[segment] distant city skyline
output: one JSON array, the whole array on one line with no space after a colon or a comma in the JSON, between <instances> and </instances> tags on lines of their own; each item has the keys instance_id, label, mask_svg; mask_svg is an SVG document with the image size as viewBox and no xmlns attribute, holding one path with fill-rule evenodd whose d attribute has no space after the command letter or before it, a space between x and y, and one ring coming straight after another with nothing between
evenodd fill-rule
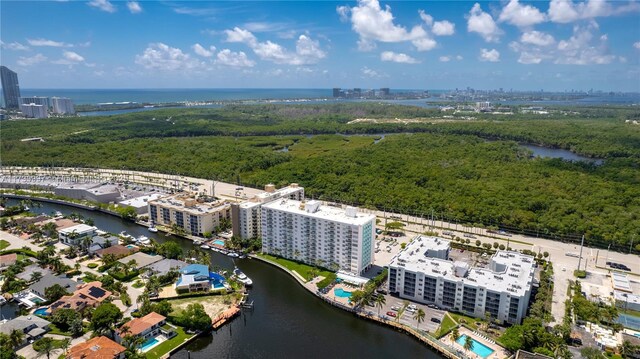
<instances>
[{"instance_id":1,"label":"distant city skyline","mask_svg":"<svg viewBox=\"0 0 640 359\"><path fill-rule=\"evenodd\" d=\"M62 2L41 2L3 1L1 17L2 64L18 73L22 89L66 89L231 88L335 88L449 89L462 88L544 91L590 90L640 92L640 4L634 1L556 0L549 2L525 2L514 0L495 2L431 2L362 0L358 1L214 2L195 1L154 2L93 0Z\"/></svg>"}]
</instances>

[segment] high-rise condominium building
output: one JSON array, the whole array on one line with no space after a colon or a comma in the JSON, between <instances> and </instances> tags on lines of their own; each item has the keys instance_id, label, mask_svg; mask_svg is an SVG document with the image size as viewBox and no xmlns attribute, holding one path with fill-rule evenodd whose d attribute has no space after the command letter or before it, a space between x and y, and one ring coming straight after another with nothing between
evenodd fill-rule
<instances>
[{"instance_id":1,"label":"high-rise condominium building","mask_svg":"<svg viewBox=\"0 0 640 359\"><path fill-rule=\"evenodd\" d=\"M389 266L389 292L410 300L430 304L435 304L445 309L459 312L483 319L488 312L492 319L519 325L525 316L529 302L534 278L535 262L532 256L510 251L498 251L490 258L486 267L470 268L469 264L459 261L453 262L449 260L450 242L441 238L418 236L393 258Z\"/></svg>"},{"instance_id":2,"label":"high-rise condominium building","mask_svg":"<svg viewBox=\"0 0 640 359\"><path fill-rule=\"evenodd\" d=\"M21 106L23 104L31 104L31 103L44 106L47 110L50 106L50 102L48 97L45 97L33 96L31 97L20 97L19 101L20 101Z\"/></svg>"},{"instance_id":3,"label":"high-rise condominium building","mask_svg":"<svg viewBox=\"0 0 640 359\"><path fill-rule=\"evenodd\" d=\"M32 103L28 104L21 104L20 109L24 116L28 118L48 118L48 112L46 106L41 105Z\"/></svg>"},{"instance_id":4,"label":"high-rise condominium building","mask_svg":"<svg viewBox=\"0 0 640 359\"><path fill-rule=\"evenodd\" d=\"M0 75L3 93L4 102L5 108L16 109L20 106L19 105L20 92L18 78L17 74L4 66L0 66Z\"/></svg>"},{"instance_id":5,"label":"high-rise condominium building","mask_svg":"<svg viewBox=\"0 0 640 359\"><path fill-rule=\"evenodd\" d=\"M301 201L282 199L262 205L262 252L334 270L341 270L357 275L369 268L373 261L373 251L375 216L371 214L365 214L359 213L357 208L351 207L341 208L329 206L322 206L320 202L312 200L305 203Z\"/></svg>"},{"instance_id":6,"label":"high-rise condominium building","mask_svg":"<svg viewBox=\"0 0 640 359\"><path fill-rule=\"evenodd\" d=\"M205 233L212 233L221 223L223 219L230 220L230 205L220 201L211 203L204 202L200 202L195 198L188 195L179 194L176 195L148 201L148 206L149 218L153 223L169 227L177 226L184 229L186 233L201 236Z\"/></svg>"},{"instance_id":7,"label":"high-rise condominium building","mask_svg":"<svg viewBox=\"0 0 640 359\"><path fill-rule=\"evenodd\" d=\"M72 100L68 98L51 97L51 106L54 113L59 114L74 114L75 112L74 106Z\"/></svg>"},{"instance_id":8,"label":"high-rise condominium building","mask_svg":"<svg viewBox=\"0 0 640 359\"><path fill-rule=\"evenodd\" d=\"M258 238L261 233L261 206L265 203L280 199L290 199L302 201L304 198L304 188L299 186L297 183L293 183L286 187L276 190L274 184L269 184L265 186L265 192L259 194L255 196L248 201L238 204L232 204L232 224L233 234L244 239Z\"/></svg>"}]
</instances>

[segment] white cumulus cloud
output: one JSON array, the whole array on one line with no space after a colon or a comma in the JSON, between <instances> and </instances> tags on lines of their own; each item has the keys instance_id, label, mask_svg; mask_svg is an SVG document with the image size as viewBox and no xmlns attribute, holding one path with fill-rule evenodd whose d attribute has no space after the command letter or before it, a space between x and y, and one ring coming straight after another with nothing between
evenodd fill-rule
<instances>
[{"instance_id":1,"label":"white cumulus cloud","mask_svg":"<svg viewBox=\"0 0 640 359\"><path fill-rule=\"evenodd\" d=\"M47 60L47 57L39 53L31 57L22 57L22 56L17 60L17 64L21 66L29 66L34 65Z\"/></svg>"},{"instance_id":2,"label":"white cumulus cloud","mask_svg":"<svg viewBox=\"0 0 640 359\"><path fill-rule=\"evenodd\" d=\"M532 31L526 32L521 35L520 42L540 46L548 46L554 44L555 40L552 35L542 32L536 31Z\"/></svg>"},{"instance_id":3,"label":"white cumulus cloud","mask_svg":"<svg viewBox=\"0 0 640 359\"><path fill-rule=\"evenodd\" d=\"M501 22L505 22L520 27L528 27L546 21L546 16L536 7L529 5L523 5L519 3L519 0L510 0L508 4L502 9L498 19Z\"/></svg>"},{"instance_id":4,"label":"white cumulus cloud","mask_svg":"<svg viewBox=\"0 0 640 359\"><path fill-rule=\"evenodd\" d=\"M495 49L488 50L483 48L480 53L480 59L481 61L490 62L499 62L500 60L500 53Z\"/></svg>"},{"instance_id":5,"label":"white cumulus cloud","mask_svg":"<svg viewBox=\"0 0 640 359\"><path fill-rule=\"evenodd\" d=\"M420 62L416 59L406 54L402 53L397 53L390 51L386 51L381 53L380 58L383 61L387 62L391 62L411 64L416 64Z\"/></svg>"},{"instance_id":6,"label":"white cumulus cloud","mask_svg":"<svg viewBox=\"0 0 640 359\"><path fill-rule=\"evenodd\" d=\"M441 21L437 21L433 23L432 31L435 35L440 36L449 36L454 34L455 32L455 24L445 20Z\"/></svg>"},{"instance_id":7,"label":"white cumulus cloud","mask_svg":"<svg viewBox=\"0 0 640 359\"><path fill-rule=\"evenodd\" d=\"M316 63L326 56L326 52L320 48L319 41L311 39L308 35L300 35L296 42L296 47L295 51L288 50L281 45L270 41L260 42L250 31L236 27L231 30L225 30L228 42L243 43L250 47L255 54L263 60L265 60L280 64L295 65L304 65Z\"/></svg>"},{"instance_id":8,"label":"white cumulus cloud","mask_svg":"<svg viewBox=\"0 0 640 359\"><path fill-rule=\"evenodd\" d=\"M449 56L440 56L439 59L440 62L449 62L451 59L451 57Z\"/></svg>"},{"instance_id":9,"label":"white cumulus cloud","mask_svg":"<svg viewBox=\"0 0 640 359\"><path fill-rule=\"evenodd\" d=\"M130 1L128 2L127 3L127 7L132 14L137 14L142 12L143 10L138 1Z\"/></svg>"},{"instance_id":10,"label":"white cumulus cloud","mask_svg":"<svg viewBox=\"0 0 640 359\"><path fill-rule=\"evenodd\" d=\"M575 3L571 0L551 0L549 7L548 14L549 19L553 22L560 23L568 23L584 19L592 19L598 17L605 17L619 15L627 13L640 11L640 5L636 2L632 1L619 6L614 6L614 2L599 0L589 0Z\"/></svg>"},{"instance_id":11,"label":"white cumulus cloud","mask_svg":"<svg viewBox=\"0 0 640 359\"><path fill-rule=\"evenodd\" d=\"M498 42L499 38L502 33L491 15L483 11L479 3L475 3L467 16L467 26L468 32L477 32L487 42Z\"/></svg>"},{"instance_id":12,"label":"white cumulus cloud","mask_svg":"<svg viewBox=\"0 0 640 359\"><path fill-rule=\"evenodd\" d=\"M204 48L203 46L198 43L197 43L192 46L193 51L198 55L204 57L212 57L216 49L214 46L210 46L209 49Z\"/></svg>"},{"instance_id":13,"label":"white cumulus cloud","mask_svg":"<svg viewBox=\"0 0 640 359\"><path fill-rule=\"evenodd\" d=\"M381 78L388 77L388 75L382 72L369 68L365 66L366 67L361 68L361 73L363 78Z\"/></svg>"},{"instance_id":14,"label":"white cumulus cloud","mask_svg":"<svg viewBox=\"0 0 640 359\"><path fill-rule=\"evenodd\" d=\"M636 42L633 44L633 46L634 48L639 49L640 49L640 41Z\"/></svg>"},{"instance_id":15,"label":"white cumulus cloud","mask_svg":"<svg viewBox=\"0 0 640 359\"><path fill-rule=\"evenodd\" d=\"M435 47L435 41L431 39L427 31L420 25L415 25L409 31L405 26L394 24L394 17L388 4L383 9L378 0L359 0L358 5L346 11L343 6L336 9L342 18L350 13L350 18L353 30L359 35L358 48L362 51L369 51L375 48L375 42L397 43L400 42L410 42L420 51L426 51ZM424 12L419 12L424 22L427 16Z\"/></svg>"},{"instance_id":16,"label":"white cumulus cloud","mask_svg":"<svg viewBox=\"0 0 640 359\"><path fill-rule=\"evenodd\" d=\"M217 53L216 64L234 67L253 67L255 64L255 62L249 59L245 53L241 51L239 52L234 52L228 49L224 49Z\"/></svg>"},{"instance_id":17,"label":"white cumulus cloud","mask_svg":"<svg viewBox=\"0 0 640 359\"><path fill-rule=\"evenodd\" d=\"M136 55L135 63L149 69L166 71L185 70L191 70L199 68L203 65L201 62L190 57L190 55L185 53L180 49L171 47L163 43L150 43L141 55Z\"/></svg>"},{"instance_id":18,"label":"white cumulus cloud","mask_svg":"<svg viewBox=\"0 0 640 359\"><path fill-rule=\"evenodd\" d=\"M71 51L64 51L63 54L62 58L57 60L51 61L51 63L59 65L67 65L71 66L76 65L85 61L84 57L75 52Z\"/></svg>"},{"instance_id":19,"label":"white cumulus cloud","mask_svg":"<svg viewBox=\"0 0 640 359\"><path fill-rule=\"evenodd\" d=\"M89 2L88 1L88 5L96 8L102 11L112 13L116 12L116 8L110 1L106 0L93 0Z\"/></svg>"}]
</instances>

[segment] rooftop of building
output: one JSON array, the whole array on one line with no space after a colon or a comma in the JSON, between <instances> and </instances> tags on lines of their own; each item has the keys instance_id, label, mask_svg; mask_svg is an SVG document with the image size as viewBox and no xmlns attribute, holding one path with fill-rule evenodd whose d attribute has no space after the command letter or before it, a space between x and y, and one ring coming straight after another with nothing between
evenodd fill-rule
<instances>
[{"instance_id":1,"label":"rooftop of building","mask_svg":"<svg viewBox=\"0 0 640 359\"><path fill-rule=\"evenodd\" d=\"M46 320L36 316L20 316L4 323L0 322L0 333L9 334L14 330L24 331L25 329L30 327L34 325L39 328L43 328L50 324L50 322Z\"/></svg>"},{"instance_id":2,"label":"rooftop of building","mask_svg":"<svg viewBox=\"0 0 640 359\"><path fill-rule=\"evenodd\" d=\"M85 358L104 359L111 359L116 357L125 351L126 351L126 348L110 339L104 336L91 338L87 341L78 344L70 348L66 357L68 359L81 359Z\"/></svg>"},{"instance_id":3,"label":"rooftop of building","mask_svg":"<svg viewBox=\"0 0 640 359\"><path fill-rule=\"evenodd\" d=\"M436 237L430 237L419 235L393 258L390 265L414 272L421 272L431 276L436 276L454 282L462 282L473 286L482 287L497 292L508 292L519 296L524 294L530 287L533 281L535 266L534 257L511 251L497 251L491 258L488 268L470 268L469 263L435 258L429 256L429 251L449 246L450 242L444 239Z\"/></svg>"},{"instance_id":4,"label":"rooftop of building","mask_svg":"<svg viewBox=\"0 0 640 359\"><path fill-rule=\"evenodd\" d=\"M173 196L164 197L154 200L149 200L147 203L160 206L164 208L169 208L197 215L209 213L215 213L230 205L223 201L209 202L200 202L195 198L189 195L182 194L172 195Z\"/></svg>"},{"instance_id":5,"label":"rooftop of building","mask_svg":"<svg viewBox=\"0 0 640 359\"><path fill-rule=\"evenodd\" d=\"M152 194L137 197L128 199L123 201L120 201L119 204L126 206L131 206L135 208L137 208L146 207L149 201L157 200L158 199L162 197L162 194L156 193Z\"/></svg>"},{"instance_id":6,"label":"rooftop of building","mask_svg":"<svg viewBox=\"0 0 640 359\"><path fill-rule=\"evenodd\" d=\"M118 334L120 335L124 334L124 330L125 326L128 330L128 333L132 335L137 335L154 326L160 323L167 318L155 312L152 312L140 318L133 318L130 322L126 323L119 329Z\"/></svg>"},{"instance_id":7,"label":"rooftop of building","mask_svg":"<svg viewBox=\"0 0 640 359\"><path fill-rule=\"evenodd\" d=\"M263 205L263 208L272 209L289 213L317 218L337 222L354 225L362 225L370 221L375 220L375 216L372 214L359 213L357 208L351 207L344 208L322 205L319 201L311 200L306 202L288 199L282 199Z\"/></svg>"},{"instance_id":8,"label":"rooftop of building","mask_svg":"<svg viewBox=\"0 0 640 359\"><path fill-rule=\"evenodd\" d=\"M66 275L62 275L58 276L50 274L45 274L41 279L34 283L29 286L29 289L37 293L44 294L46 289L57 284L64 288L67 292L71 292L75 291L78 284L79 283L66 277Z\"/></svg>"},{"instance_id":9,"label":"rooftop of building","mask_svg":"<svg viewBox=\"0 0 640 359\"><path fill-rule=\"evenodd\" d=\"M185 262L180 260L172 259L162 259L162 260L154 263L146 267L146 269L165 274L172 270L180 270L189 264Z\"/></svg>"},{"instance_id":10,"label":"rooftop of building","mask_svg":"<svg viewBox=\"0 0 640 359\"><path fill-rule=\"evenodd\" d=\"M79 233L83 233L97 230L97 227L84 224L76 224L76 225L64 228L60 230L59 229L59 233L65 234L69 234L74 232Z\"/></svg>"},{"instance_id":11,"label":"rooftop of building","mask_svg":"<svg viewBox=\"0 0 640 359\"><path fill-rule=\"evenodd\" d=\"M71 295L69 296L64 296L50 306L50 310L61 309L77 309L89 305L93 305L96 303L100 303L111 296L112 292L102 288L102 283L98 281L95 281L84 284Z\"/></svg>"},{"instance_id":12,"label":"rooftop of building","mask_svg":"<svg viewBox=\"0 0 640 359\"><path fill-rule=\"evenodd\" d=\"M120 263L127 264L131 261L135 261L135 265L136 269L140 269L157 262L162 260L164 258L159 255L150 255L142 252L138 252L125 257L118 260Z\"/></svg>"},{"instance_id":13,"label":"rooftop of building","mask_svg":"<svg viewBox=\"0 0 640 359\"><path fill-rule=\"evenodd\" d=\"M137 247L129 247L117 244L106 248L102 249L96 251L96 254L101 257L107 254L112 254L118 258L126 256L138 251L140 249Z\"/></svg>"}]
</instances>

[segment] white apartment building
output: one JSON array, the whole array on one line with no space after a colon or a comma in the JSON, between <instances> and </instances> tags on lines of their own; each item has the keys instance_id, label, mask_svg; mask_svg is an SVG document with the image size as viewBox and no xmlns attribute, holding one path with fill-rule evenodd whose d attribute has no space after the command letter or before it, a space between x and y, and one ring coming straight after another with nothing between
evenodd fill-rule
<instances>
[{"instance_id":1,"label":"white apartment building","mask_svg":"<svg viewBox=\"0 0 640 359\"><path fill-rule=\"evenodd\" d=\"M74 246L81 245L85 238L94 238L97 233L97 227L84 224L79 224L74 226L68 227L60 230L58 234L59 236L59 240L63 243Z\"/></svg>"},{"instance_id":2,"label":"white apartment building","mask_svg":"<svg viewBox=\"0 0 640 359\"><path fill-rule=\"evenodd\" d=\"M322 206L319 201L311 201L305 202L287 199L282 199L261 205L261 214L262 252L334 270L339 270L358 275L367 269L373 262L374 251L372 247L375 236L375 216L371 214L362 214L354 207L341 208L329 206Z\"/></svg>"},{"instance_id":3,"label":"white apartment building","mask_svg":"<svg viewBox=\"0 0 640 359\"><path fill-rule=\"evenodd\" d=\"M50 101L48 97L33 96L31 97L21 97L20 100L20 104L32 104L41 105L45 107L47 110L50 106Z\"/></svg>"},{"instance_id":4,"label":"white apartment building","mask_svg":"<svg viewBox=\"0 0 640 359\"><path fill-rule=\"evenodd\" d=\"M148 201L148 210L150 220L155 224L171 227L175 224L179 227L184 228L187 233L200 236L207 232L212 233L216 227L220 226L222 219L230 219L230 205L222 201L207 203L209 202L200 202L192 196L181 194Z\"/></svg>"},{"instance_id":5,"label":"white apartment building","mask_svg":"<svg viewBox=\"0 0 640 359\"><path fill-rule=\"evenodd\" d=\"M72 100L68 98L51 97L51 102L50 100L53 113L60 114L74 114L75 112L74 106Z\"/></svg>"},{"instance_id":6,"label":"white apartment building","mask_svg":"<svg viewBox=\"0 0 640 359\"><path fill-rule=\"evenodd\" d=\"M47 107L43 105L39 105L34 103L28 104L20 104L20 109L23 114L25 118L47 118L48 114Z\"/></svg>"},{"instance_id":7,"label":"white apartment building","mask_svg":"<svg viewBox=\"0 0 640 359\"><path fill-rule=\"evenodd\" d=\"M233 234L244 239L256 238L260 236L261 230L261 206L266 203L279 199L291 199L301 201L304 199L304 188L299 186L296 182L289 185L289 186L276 190L274 184L265 185L265 192L259 194L255 196L248 201L238 204L232 204L232 210Z\"/></svg>"},{"instance_id":8,"label":"white apartment building","mask_svg":"<svg viewBox=\"0 0 640 359\"><path fill-rule=\"evenodd\" d=\"M389 266L389 291L403 298L418 302L437 305L445 309L459 312L479 318L484 318L487 312L491 314L492 319L519 325L525 316L528 306L534 279L535 262L532 256L510 251L499 251L490 258L487 268L472 268L465 262L453 262L448 259L450 242L442 238L434 237L418 236L393 258Z\"/></svg>"}]
</instances>

